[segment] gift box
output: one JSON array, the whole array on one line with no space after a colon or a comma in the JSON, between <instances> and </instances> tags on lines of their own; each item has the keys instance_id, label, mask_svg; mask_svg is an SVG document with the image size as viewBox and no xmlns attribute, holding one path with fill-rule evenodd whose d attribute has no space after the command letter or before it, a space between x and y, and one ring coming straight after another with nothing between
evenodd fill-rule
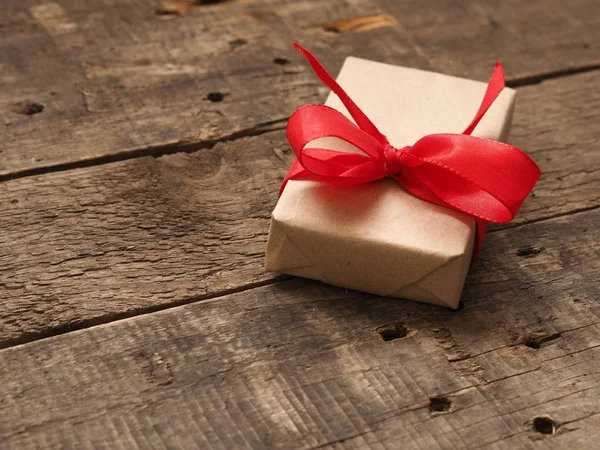
<instances>
[{"instance_id":1,"label":"gift box","mask_svg":"<svg viewBox=\"0 0 600 450\"><path fill-rule=\"evenodd\" d=\"M293 115L288 126L288 136L298 157L289 173L272 216L266 254L266 266L268 270L319 280L334 285L384 296L395 296L457 309L469 266L482 239L490 211L478 214L478 206L494 188L485 188L485 194L470 191L470 183L457 193L452 190L465 181L448 179L447 187L432 188L437 194L425 193L429 186L449 175L468 170L464 177L476 186L489 175L496 181L496 171L508 172L506 184L526 175L528 184L520 190L516 210L537 179L535 165L525 154L513 155L490 167L486 158L494 152L517 149L495 142L491 150L485 148L491 141L505 141L508 137L515 100L515 91L477 81L349 57L345 61L335 83L312 55L300 48L323 81L334 90L326 100L325 107L298 111L299 119ZM417 142L425 136L447 136L460 142L439 154L436 138L429 138L430 158ZM440 188L464 207L457 209L454 200L438 200ZM381 143L380 149L368 136L354 137L360 127ZM513 173L509 166L515 164L529 170L527 174ZM482 147L460 153L466 144ZM346 125L331 109L338 111L348 119ZM455 164L452 151L464 160ZM394 151L398 157L388 158L388 151ZM435 160L436 167L426 166L430 160ZM447 170L438 176L436 170Z\"/></svg>"}]
</instances>

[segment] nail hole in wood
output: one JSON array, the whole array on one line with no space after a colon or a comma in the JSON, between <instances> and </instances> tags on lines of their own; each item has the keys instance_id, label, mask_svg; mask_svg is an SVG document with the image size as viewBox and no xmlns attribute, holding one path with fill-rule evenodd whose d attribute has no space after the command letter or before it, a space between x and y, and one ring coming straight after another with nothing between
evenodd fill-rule
<instances>
[{"instance_id":1,"label":"nail hole in wood","mask_svg":"<svg viewBox=\"0 0 600 450\"><path fill-rule=\"evenodd\" d=\"M539 247L528 246L520 248L517 251L517 256L522 257L533 257L543 252L546 249L543 247Z\"/></svg>"},{"instance_id":2,"label":"nail hole in wood","mask_svg":"<svg viewBox=\"0 0 600 450\"><path fill-rule=\"evenodd\" d=\"M583 46L584 49L590 49L590 47L591 47L589 43L584 43Z\"/></svg>"},{"instance_id":3,"label":"nail hole in wood","mask_svg":"<svg viewBox=\"0 0 600 450\"><path fill-rule=\"evenodd\" d=\"M547 416L541 416L533 419L532 425L534 430L540 433L545 434L555 434L557 425L554 420Z\"/></svg>"},{"instance_id":4,"label":"nail hole in wood","mask_svg":"<svg viewBox=\"0 0 600 450\"><path fill-rule=\"evenodd\" d=\"M288 59L280 57L276 57L278 58L274 58L273 61L276 64L281 65L285 65L290 63L290 61Z\"/></svg>"},{"instance_id":5,"label":"nail hole in wood","mask_svg":"<svg viewBox=\"0 0 600 450\"><path fill-rule=\"evenodd\" d=\"M501 26L499 22L492 18L489 18L488 21L489 24L492 29L497 29L501 28Z\"/></svg>"},{"instance_id":6,"label":"nail hole in wood","mask_svg":"<svg viewBox=\"0 0 600 450\"><path fill-rule=\"evenodd\" d=\"M247 40L239 38L237 39L235 39L229 42L230 47L232 48L236 48L241 47L247 44L248 43Z\"/></svg>"},{"instance_id":7,"label":"nail hole in wood","mask_svg":"<svg viewBox=\"0 0 600 450\"><path fill-rule=\"evenodd\" d=\"M161 17L170 17L174 16L179 15L179 14L178 10L174 9L166 8L157 8L155 11L155 15Z\"/></svg>"},{"instance_id":8,"label":"nail hole in wood","mask_svg":"<svg viewBox=\"0 0 600 450\"><path fill-rule=\"evenodd\" d=\"M381 326L376 329L377 332L381 337L383 341L389 341L401 338L406 337L408 333L408 329L405 324L401 323L392 324Z\"/></svg>"},{"instance_id":9,"label":"nail hole in wood","mask_svg":"<svg viewBox=\"0 0 600 450\"><path fill-rule=\"evenodd\" d=\"M524 342L524 345L529 348L535 349L539 349L541 347L541 343L537 341L533 340L529 341Z\"/></svg>"},{"instance_id":10,"label":"nail hole in wood","mask_svg":"<svg viewBox=\"0 0 600 450\"><path fill-rule=\"evenodd\" d=\"M219 102L221 102L224 98L225 96L226 95L220 92L212 92L207 95L206 99L214 103Z\"/></svg>"},{"instance_id":11,"label":"nail hole in wood","mask_svg":"<svg viewBox=\"0 0 600 450\"><path fill-rule=\"evenodd\" d=\"M532 341L528 341L523 344L529 348L536 349L540 349L541 345L541 342L533 340Z\"/></svg>"},{"instance_id":12,"label":"nail hole in wood","mask_svg":"<svg viewBox=\"0 0 600 450\"><path fill-rule=\"evenodd\" d=\"M452 404L451 400L446 397L442 396L438 396L430 398L428 407L431 412L441 412L448 411Z\"/></svg>"},{"instance_id":13,"label":"nail hole in wood","mask_svg":"<svg viewBox=\"0 0 600 450\"><path fill-rule=\"evenodd\" d=\"M12 201L11 199L11 204L17 204L18 202L18 200L17 199L13 199Z\"/></svg>"},{"instance_id":14,"label":"nail hole in wood","mask_svg":"<svg viewBox=\"0 0 600 450\"><path fill-rule=\"evenodd\" d=\"M26 115L33 115L42 112L44 108L44 106L36 102L29 100L23 100L23 101L15 103L11 106L11 110L16 113Z\"/></svg>"},{"instance_id":15,"label":"nail hole in wood","mask_svg":"<svg viewBox=\"0 0 600 450\"><path fill-rule=\"evenodd\" d=\"M522 341L523 345L529 348L536 349L536 350L541 348L542 344L557 339L561 337L561 333L555 333L548 335L534 334L530 334L525 336Z\"/></svg>"}]
</instances>

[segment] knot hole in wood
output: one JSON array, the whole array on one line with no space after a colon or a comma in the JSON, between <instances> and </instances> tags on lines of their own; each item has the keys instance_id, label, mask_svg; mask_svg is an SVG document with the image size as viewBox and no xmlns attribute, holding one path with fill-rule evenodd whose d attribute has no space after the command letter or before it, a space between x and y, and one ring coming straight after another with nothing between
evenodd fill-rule
<instances>
[{"instance_id":1,"label":"knot hole in wood","mask_svg":"<svg viewBox=\"0 0 600 450\"><path fill-rule=\"evenodd\" d=\"M533 419L532 424L534 430L540 433L545 434L556 434L557 425L555 421L551 418L547 416L540 416Z\"/></svg>"},{"instance_id":2,"label":"knot hole in wood","mask_svg":"<svg viewBox=\"0 0 600 450\"><path fill-rule=\"evenodd\" d=\"M381 337L383 341L389 341L405 337L407 337L409 333L409 329L405 324L400 322L400 323L386 325L378 327L376 331Z\"/></svg>"},{"instance_id":3,"label":"knot hole in wood","mask_svg":"<svg viewBox=\"0 0 600 450\"><path fill-rule=\"evenodd\" d=\"M220 92L211 92L207 94L206 99L213 103L220 102L222 101L227 94L224 94Z\"/></svg>"},{"instance_id":4,"label":"knot hole in wood","mask_svg":"<svg viewBox=\"0 0 600 450\"><path fill-rule=\"evenodd\" d=\"M432 412L442 412L447 411L451 408L452 402L450 399L444 396L437 396L429 399L429 410Z\"/></svg>"}]
</instances>

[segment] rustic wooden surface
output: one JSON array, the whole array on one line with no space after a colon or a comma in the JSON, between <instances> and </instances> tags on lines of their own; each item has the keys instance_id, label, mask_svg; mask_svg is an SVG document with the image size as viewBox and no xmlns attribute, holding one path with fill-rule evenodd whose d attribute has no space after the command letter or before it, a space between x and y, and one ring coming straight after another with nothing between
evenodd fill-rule
<instances>
[{"instance_id":1,"label":"rustic wooden surface","mask_svg":"<svg viewBox=\"0 0 600 450\"><path fill-rule=\"evenodd\" d=\"M98 163L148 154L157 154L202 148L213 140L257 132L263 123L283 122L300 101L315 101L319 82L289 43L295 38L319 53L335 69L348 54L481 79L487 79L495 58L503 60L512 83L528 82L567 71L589 70L600 65L598 42L600 23L597 0L572 0L566 8L559 0L530 2L481 2L430 0L425 8L420 1L344 1L258 0L194 6L183 16L163 13L157 0L122 0L106 2L11 0L0 11L0 112L4 130L0 175L4 179L38 172L49 168ZM30 116L18 112L26 101L44 106L42 112ZM364 25L363 17L377 17ZM360 33L352 25L363 25Z\"/></svg>"},{"instance_id":2,"label":"rustic wooden surface","mask_svg":"<svg viewBox=\"0 0 600 450\"><path fill-rule=\"evenodd\" d=\"M0 339L0 448L594 448L600 436L599 344L600 215L600 6L593 0L507 2L330 0L324 1L259 0L206 2L126 0L100 2L9 0L0 11ZM518 96L511 142L529 152L544 174L513 224L491 227L483 253L468 277L462 311L454 312L402 300L385 299L266 273L262 264L268 221L281 179L292 159L283 134L287 114L302 103L323 101L326 92L288 44L295 38L314 49L334 73L348 54L486 80L495 57L501 59Z\"/></svg>"},{"instance_id":3,"label":"rustic wooden surface","mask_svg":"<svg viewBox=\"0 0 600 450\"><path fill-rule=\"evenodd\" d=\"M130 447L233 448L240 447L315 448L341 443L343 448L379 447L400 448L495 448L502 442L510 449L549 445L527 423L537 417L549 414L558 426L553 445L591 444L600 437L600 329L597 276L600 249L599 210L595 210L492 233L479 262L471 272L464 296L465 308L458 312L431 306L355 293L305 280L293 280L43 340L4 350L0 379L13 380L15 366L28 375L22 379L0 384L0 420L5 430L4 439L16 448L34 447L43 441L57 448L81 448L87 443L108 448ZM376 330L401 322L407 329L407 337L384 341ZM445 398L443 412L431 411L430 398ZM544 251L522 254L533 243Z\"/></svg>"},{"instance_id":4,"label":"rustic wooden surface","mask_svg":"<svg viewBox=\"0 0 600 450\"><path fill-rule=\"evenodd\" d=\"M157 158L147 157L84 168L16 179L0 183L0 192L5 200L3 233L0 237L0 282L8 289L0 314L0 348L43 336L218 295L278 279L264 270L263 263L269 216L275 204L280 182L292 160L283 131L273 131L259 136L244 138L190 154L181 153ZM600 122L600 97L591 98L579 88L583 85L600 91L600 81L594 72L520 88L512 141L535 157L545 175L511 226L596 207L600 204L598 150L600 129L593 129L571 111L578 110L592 122ZM81 302L82 295L102 301Z\"/></svg>"}]
</instances>

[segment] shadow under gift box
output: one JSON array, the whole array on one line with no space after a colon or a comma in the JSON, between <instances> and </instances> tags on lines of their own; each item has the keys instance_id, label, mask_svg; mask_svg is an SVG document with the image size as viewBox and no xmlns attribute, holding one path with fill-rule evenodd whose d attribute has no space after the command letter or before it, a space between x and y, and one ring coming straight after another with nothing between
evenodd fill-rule
<instances>
[{"instance_id":1,"label":"shadow under gift box","mask_svg":"<svg viewBox=\"0 0 600 450\"><path fill-rule=\"evenodd\" d=\"M384 296L396 296L457 309L472 256L475 237L475 220L466 214L433 204L412 196L394 179L383 180L352 186L337 186L315 181L289 180L272 214L266 257L267 270L319 280L330 284ZM487 83L348 57L337 79L340 85L397 149L412 144L425 135L439 133L461 133L474 117L487 87ZM502 141L507 139L514 108L515 90L505 88L471 135ZM361 152L355 146L336 138L323 138L313 142L309 146L353 152ZM325 104L351 117L336 95L331 92Z\"/></svg>"}]
</instances>

